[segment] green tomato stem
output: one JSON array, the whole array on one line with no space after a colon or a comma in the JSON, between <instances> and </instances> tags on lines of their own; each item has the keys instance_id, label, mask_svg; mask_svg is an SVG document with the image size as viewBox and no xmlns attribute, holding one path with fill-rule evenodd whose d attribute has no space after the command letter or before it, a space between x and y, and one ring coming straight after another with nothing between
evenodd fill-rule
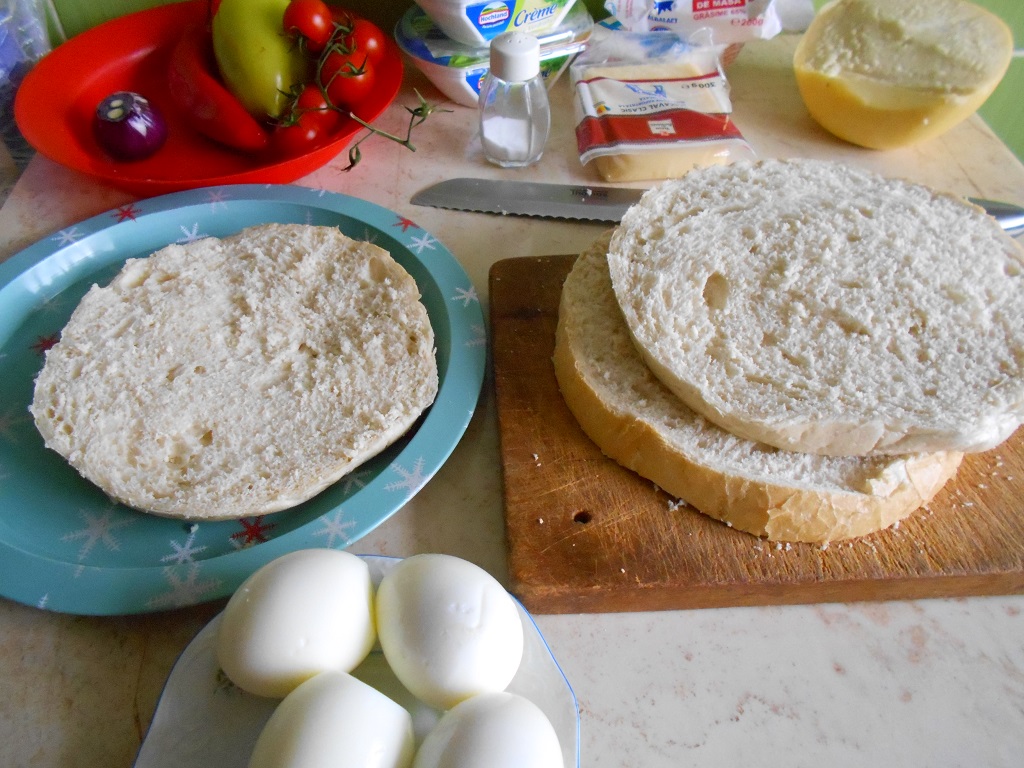
<instances>
[{"instance_id":1,"label":"green tomato stem","mask_svg":"<svg viewBox=\"0 0 1024 768\"><path fill-rule=\"evenodd\" d=\"M404 107L410 115L409 121L404 139L401 137L378 128L350 112L349 117L367 129L368 131L349 148L349 165L342 170L349 171L358 164L362 157L359 145L369 137L376 134L395 142L414 152L416 148L411 142L413 130L424 122L432 114L436 112L451 112L451 110L441 108L437 105L432 105L427 102L418 91L414 90L419 101L419 105L414 108Z\"/></svg>"}]
</instances>

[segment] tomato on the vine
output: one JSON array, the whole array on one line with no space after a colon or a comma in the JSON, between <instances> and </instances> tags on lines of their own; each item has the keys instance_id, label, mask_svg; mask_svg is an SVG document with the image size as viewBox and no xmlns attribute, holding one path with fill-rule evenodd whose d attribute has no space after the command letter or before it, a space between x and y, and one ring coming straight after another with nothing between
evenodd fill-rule
<instances>
[{"instance_id":1,"label":"tomato on the vine","mask_svg":"<svg viewBox=\"0 0 1024 768\"><path fill-rule=\"evenodd\" d=\"M341 115L334 109L321 88L316 83L307 83L301 90L295 100L295 115L306 117L307 121L317 123L325 133L334 130L341 121Z\"/></svg>"},{"instance_id":2,"label":"tomato on the vine","mask_svg":"<svg viewBox=\"0 0 1024 768\"><path fill-rule=\"evenodd\" d=\"M344 29L351 29L355 21L358 17L351 11L340 6L334 5L330 5L333 20L336 24Z\"/></svg>"},{"instance_id":3,"label":"tomato on the vine","mask_svg":"<svg viewBox=\"0 0 1024 768\"><path fill-rule=\"evenodd\" d=\"M330 101L335 107L343 109L352 109L367 98L373 91L375 82L374 68L367 55L361 52L347 53L340 50L329 50L321 60L318 71L319 81L325 90Z\"/></svg>"},{"instance_id":4,"label":"tomato on the vine","mask_svg":"<svg viewBox=\"0 0 1024 768\"><path fill-rule=\"evenodd\" d=\"M351 47L354 51L364 53L371 64L377 64L384 56L386 43L384 33L372 23L364 19L357 18L352 21L352 30L348 37Z\"/></svg>"},{"instance_id":5,"label":"tomato on the vine","mask_svg":"<svg viewBox=\"0 0 1024 768\"><path fill-rule=\"evenodd\" d=\"M308 124L303 120L290 125L282 125L275 127L271 135L271 147L274 155L281 158L287 158L296 157L307 153L317 148L320 132L316 126Z\"/></svg>"},{"instance_id":6,"label":"tomato on the vine","mask_svg":"<svg viewBox=\"0 0 1024 768\"><path fill-rule=\"evenodd\" d=\"M285 9L282 21L283 30L290 36L296 36L305 41L306 48L310 53L317 54L325 48L334 32L334 19L330 7L322 0L291 0Z\"/></svg>"},{"instance_id":7,"label":"tomato on the vine","mask_svg":"<svg viewBox=\"0 0 1024 768\"><path fill-rule=\"evenodd\" d=\"M310 83L303 86L285 113L283 122L276 127L271 135L271 143L274 154L283 157L292 157L314 150L325 144L342 119L339 113L333 109L318 85Z\"/></svg>"},{"instance_id":8,"label":"tomato on the vine","mask_svg":"<svg viewBox=\"0 0 1024 768\"><path fill-rule=\"evenodd\" d=\"M331 6L334 20L336 24L335 41L348 52L357 53L365 53L371 64L376 64L383 58L386 48L386 41L385 34L374 24L368 20L360 17L348 10L335 6Z\"/></svg>"},{"instance_id":9,"label":"tomato on the vine","mask_svg":"<svg viewBox=\"0 0 1024 768\"><path fill-rule=\"evenodd\" d=\"M297 35L307 51L316 59L316 82L327 96L333 106L342 110L351 110L371 95L375 86L374 66L384 57L387 42L382 32L374 24L343 8L328 5L322 0L290 0L284 15L283 25L288 35Z\"/></svg>"}]
</instances>

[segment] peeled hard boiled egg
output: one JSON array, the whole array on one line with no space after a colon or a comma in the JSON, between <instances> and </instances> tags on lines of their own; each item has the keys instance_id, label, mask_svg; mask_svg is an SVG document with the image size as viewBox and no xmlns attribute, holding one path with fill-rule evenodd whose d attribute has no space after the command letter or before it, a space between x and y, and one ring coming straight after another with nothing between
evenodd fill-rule
<instances>
[{"instance_id":1,"label":"peeled hard boiled egg","mask_svg":"<svg viewBox=\"0 0 1024 768\"><path fill-rule=\"evenodd\" d=\"M372 652L365 661L351 672L352 676L371 686L407 710L411 714L416 745L421 743L426 736L437 724L443 712L431 707L416 697L400 682L381 652Z\"/></svg>"},{"instance_id":2,"label":"peeled hard boiled egg","mask_svg":"<svg viewBox=\"0 0 1024 768\"><path fill-rule=\"evenodd\" d=\"M456 557L438 554L426 554L406 558L381 579L376 598L376 617L380 644L387 660L398 679L416 696L434 708L447 709L477 693L503 691L515 676L521 662L524 642L522 624L515 602L498 581L480 567Z\"/></svg>"},{"instance_id":3,"label":"peeled hard boiled egg","mask_svg":"<svg viewBox=\"0 0 1024 768\"><path fill-rule=\"evenodd\" d=\"M222 615L218 632L216 650L218 661L225 674L235 685L255 695L281 698L318 673L329 671L350 672L368 655L376 639L373 612L373 587L367 563L357 556L340 550L312 549L293 552L272 561L251 575L231 597Z\"/></svg>"},{"instance_id":4,"label":"peeled hard boiled egg","mask_svg":"<svg viewBox=\"0 0 1024 768\"><path fill-rule=\"evenodd\" d=\"M412 768L559 768L563 768L562 753L556 732L540 708L524 697L505 692L478 695L459 704L446 713L435 728L429 733L417 752Z\"/></svg>"},{"instance_id":5,"label":"peeled hard boiled egg","mask_svg":"<svg viewBox=\"0 0 1024 768\"><path fill-rule=\"evenodd\" d=\"M261 732L250 759L248 768L409 768L415 752L411 717L406 710L370 686L343 672L325 672L308 680L282 700Z\"/></svg>"}]
</instances>

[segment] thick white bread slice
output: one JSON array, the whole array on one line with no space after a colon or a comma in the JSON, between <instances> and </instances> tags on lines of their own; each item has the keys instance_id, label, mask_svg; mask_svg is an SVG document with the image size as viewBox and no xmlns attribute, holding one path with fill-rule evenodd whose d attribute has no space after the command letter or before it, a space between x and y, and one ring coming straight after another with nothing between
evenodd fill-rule
<instances>
[{"instance_id":1,"label":"thick white bread slice","mask_svg":"<svg viewBox=\"0 0 1024 768\"><path fill-rule=\"evenodd\" d=\"M775 540L824 542L859 536L888 527L928 501L957 470L962 453L942 453L870 458L827 457L783 451L730 435L686 407L654 377L637 354L621 316L607 270L607 235L580 256L563 287L554 357L555 372L566 403L588 436L610 457L702 511L737 528Z\"/></svg>"},{"instance_id":2,"label":"thick white bread slice","mask_svg":"<svg viewBox=\"0 0 1024 768\"><path fill-rule=\"evenodd\" d=\"M626 215L612 240L608 257L615 291L634 340L652 371L689 406L735 434L786 449L830 455L987 450L1007 438L1024 418L1024 250L980 209L956 197L832 163L810 160L770 161L705 169L651 190Z\"/></svg>"},{"instance_id":3,"label":"thick white bread slice","mask_svg":"<svg viewBox=\"0 0 1024 768\"><path fill-rule=\"evenodd\" d=\"M271 224L250 228L223 240L209 238L186 245L171 245L145 259L130 260L107 287L93 286L75 310L36 380L32 413L47 446L64 456L79 472L119 502L156 514L193 520L235 518L285 510L313 496L400 437L434 399L438 385L433 332L413 278L382 248L347 238L337 228Z\"/></svg>"}]
</instances>

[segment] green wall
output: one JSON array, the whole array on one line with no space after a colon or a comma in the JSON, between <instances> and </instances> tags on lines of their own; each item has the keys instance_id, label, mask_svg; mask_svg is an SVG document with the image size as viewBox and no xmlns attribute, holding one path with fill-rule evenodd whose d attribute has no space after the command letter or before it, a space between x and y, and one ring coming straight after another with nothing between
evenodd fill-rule
<instances>
[{"instance_id":1,"label":"green wall","mask_svg":"<svg viewBox=\"0 0 1024 768\"><path fill-rule=\"evenodd\" d=\"M1017 52L1006 75L993 94L980 109L980 113L996 133L1015 153L1018 158L1024 161L1024 3L1019 0L978 0L979 4L993 11L1009 24L1013 32Z\"/></svg>"}]
</instances>

